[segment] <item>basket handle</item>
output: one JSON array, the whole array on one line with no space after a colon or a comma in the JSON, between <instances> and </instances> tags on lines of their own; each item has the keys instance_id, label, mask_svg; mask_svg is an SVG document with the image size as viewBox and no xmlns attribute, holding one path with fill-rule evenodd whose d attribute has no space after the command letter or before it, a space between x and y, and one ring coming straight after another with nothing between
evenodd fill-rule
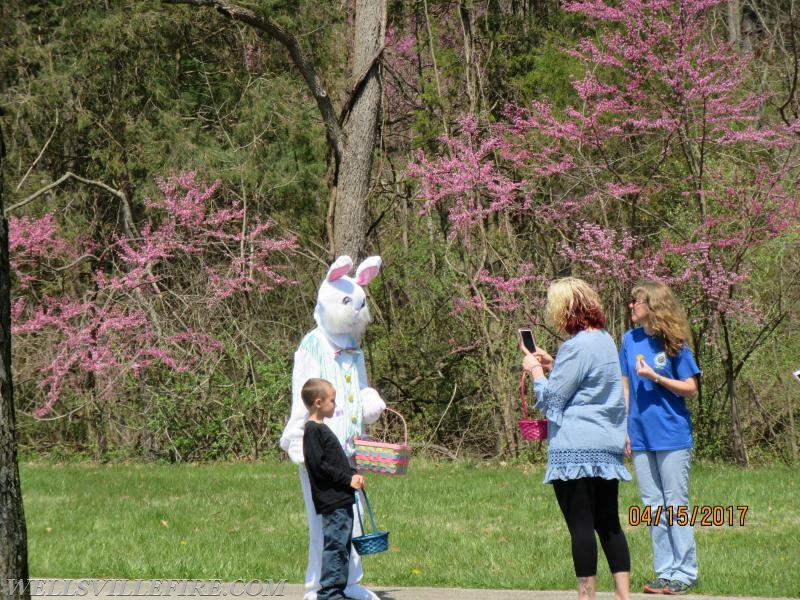
<instances>
[{"instance_id":1,"label":"basket handle","mask_svg":"<svg viewBox=\"0 0 800 600\"><path fill-rule=\"evenodd\" d=\"M525 398L525 381L527 372L523 367L523 370L520 382L520 393L522 404L523 415L525 420L528 420L528 412L526 403Z\"/></svg>"},{"instance_id":2,"label":"basket handle","mask_svg":"<svg viewBox=\"0 0 800 600\"><path fill-rule=\"evenodd\" d=\"M373 533L377 531L372 510L364 487L362 487L361 492L365 501L367 508L372 528ZM362 515L360 507L360 503L356 500L356 506L361 527L363 533L365 533Z\"/></svg>"},{"instance_id":3,"label":"basket handle","mask_svg":"<svg viewBox=\"0 0 800 600\"><path fill-rule=\"evenodd\" d=\"M406 422L401 413L387 406L386 405L385 410L395 414L400 418L403 424L404 430L404 445L408 445L408 431Z\"/></svg>"}]
</instances>

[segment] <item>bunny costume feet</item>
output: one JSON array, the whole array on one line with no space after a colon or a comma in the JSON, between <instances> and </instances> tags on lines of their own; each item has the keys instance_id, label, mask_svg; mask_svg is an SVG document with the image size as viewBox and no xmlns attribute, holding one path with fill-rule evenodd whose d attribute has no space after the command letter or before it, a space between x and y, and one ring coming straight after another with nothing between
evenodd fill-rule
<instances>
[{"instance_id":1,"label":"bunny costume feet","mask_svg":"<svg viewBox=\"0 0 800 600\"><path fill-rule=\"evenodd\" d=\"M363 426L377 421L386 406L376 390L369 387L363 353L360 346L361 338L371 320L363 287L376 277L381 267L381 259L377 256L367 258L359 265L353 279L347 275L354 263L348 256L340 256L330 267L319 289L314 314L317 327L306 334L295 353L292 380L292 405L291 414L280 440L280 446L298 466L309 529L309 551L305 582L306 591L305 600L315 600L319 584L323 543L322 517L316 513L311 496L308 476L303 465L302 440L308 413L299 392L309 378L322 378L330 382L336 390L336 408L333 417L324 421L332 429L348 456L352 457L354 451L353 436L363 435ZM377 596L359 584L362 574L360 557L353 549L349 568L348 587L344 590L349 599L379 600ZM360 524L355 522L353 536L360 535Z\"/></svg>"},{"instance_id":2,"label":"bunny costume feet","mask_svg":"<svg viewBox=\"0 0 800 600\"><path fill-rule=\"evenodd\" d=\"M366 588L359 584L355 584L346 587L344 591L346 598L354 600L380 600L379 596L378 596ZM309 592L304 595L304 600L317 600L316 590L312 592Z\"/></svg>"},{"instance_id":3,"label":"bunny costume feet","mask_svg":"<svg viewBox=\"0 0 800 600\"><path fill-rule=\"evenodd\" d=\"M344 590L346 597L355 600L381 600L378 596L371 591L359 584L355 584L347 587Z\"/></svg>"}]
</instances>

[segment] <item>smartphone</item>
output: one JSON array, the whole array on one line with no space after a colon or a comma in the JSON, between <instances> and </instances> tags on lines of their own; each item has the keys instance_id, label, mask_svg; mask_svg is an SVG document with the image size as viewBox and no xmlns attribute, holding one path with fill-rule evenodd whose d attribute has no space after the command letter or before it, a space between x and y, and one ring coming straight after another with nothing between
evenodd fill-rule
<instances>
[{"instance_id":1,"label":"smartphone","mask_svg":"<svg viewBox=\"0 0 800 600\"><path fill-rule=\"evenodd\" d=\"M800 369L798 369L794 371L793 375L800 383Z\"/></svg>"},{"instance_id":2,"label":"smartphone","mask_svg":"<svg viewBox=\"0 0 800 600\"><path fill-rule=\"evenodd\" d=\"M534 353L536 350L536 346L534 338L531 330L526 328L519 328L518 331L522 342L524 346L529 352Z\"/></svg>"}]
</instances>

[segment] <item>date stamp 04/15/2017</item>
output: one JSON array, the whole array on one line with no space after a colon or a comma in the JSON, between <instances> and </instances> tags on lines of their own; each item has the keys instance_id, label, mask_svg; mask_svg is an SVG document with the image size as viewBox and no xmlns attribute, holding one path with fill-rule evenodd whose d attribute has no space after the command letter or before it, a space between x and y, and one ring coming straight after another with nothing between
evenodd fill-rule
<instances>
[{"instance_id":1,"label":"date stamp 04/15/2017","mask_svg":"<svg viewBox=\"0 0 800 600\"><path fill-rule=\"evenodd\" d=\"M726 526L744 526L749 506L745 505L731 506L713 505L646 506L642 507L634 505L628 507L628 522L630 526L652 526L656 527L661 524L683 526L719 527Z\"/></svg>"}]
</instances>

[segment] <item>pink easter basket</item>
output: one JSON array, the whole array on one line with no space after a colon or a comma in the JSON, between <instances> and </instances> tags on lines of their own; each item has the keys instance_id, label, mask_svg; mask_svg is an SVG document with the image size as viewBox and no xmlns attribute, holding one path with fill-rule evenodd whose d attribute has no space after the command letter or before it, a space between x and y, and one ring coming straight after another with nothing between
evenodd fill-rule
<instances>
[{"instance_id":1,"label":"pink easter basket","mask_svg":"<svg viewBox=\"0 0 800 600\"><path fill-rule=\"evenodd\" d=\"M396 415L402 420L404 431L404 443L391 443L380 441L367 437L354 437L354 453L357 471L396 475L405 475L407 470L410 459L411 449L408 443L408 433L406 421L399 412L387 407L385 410Z\"/></svg>"},{"instance_id":2,"label":"pink easter basket","mask_svg":"<svg viewBox=\"0 0 800 600\"><path fill-rule=\"evenodd\" d=\"M522 403L523 419L518 421L519 428L523 439L531 441L536 440L545 440L548 436L548 432L547 419L529 419L527 405L525 399L525 383L526 371L523 370L520 386L520 394Z\"/></svg>"}]
</instances>

